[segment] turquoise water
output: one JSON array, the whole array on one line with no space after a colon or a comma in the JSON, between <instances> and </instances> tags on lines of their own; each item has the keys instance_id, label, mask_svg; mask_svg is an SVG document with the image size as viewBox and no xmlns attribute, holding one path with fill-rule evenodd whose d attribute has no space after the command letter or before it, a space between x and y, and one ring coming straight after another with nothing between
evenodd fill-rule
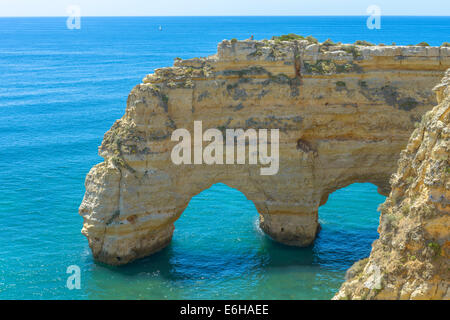
<instances>
[{"instance_id":1,"label":"turquoise water","mask_svg":"<svg viewBox=\"0 0 450 320\"><path fill-rule=\"evenodd\" d=\"M0 19L0 294L1 299L97 299L118 298L169 299L194 298L329 299L339 287L346 269L355 261L368 255L372 241L377 238L378 213L375 209L384 199L371 184L356 184L332 193L327 204L320 208L320 220L323 228L313 247L299 249L283 246L268 239L258 228L256 208L238 191L219 184L195 197L177 223L172 244L160 253L121 268L109 267L94 263L85 238L80 233L83 219L76 213L84 193L84 179L91 166L101 161L96 151L105 131L123 114L128 93L144 76L156 68L171 65L175 57L187 58L215 54L217 42L227 38L245 39L253 35L256 39L269 38L273 35L293 32L337 41L350 42L360 39L376 42L407 44L426 41L434 46L450 40L450 18L384 17L381 30L367 30L364 17L252 17L215 17L181 18L82 18L82 30L67 30L64 18ZM68 290L66 286L66 267L77 264L81 270L81 290Z\"/></svg>"}]
</instances>

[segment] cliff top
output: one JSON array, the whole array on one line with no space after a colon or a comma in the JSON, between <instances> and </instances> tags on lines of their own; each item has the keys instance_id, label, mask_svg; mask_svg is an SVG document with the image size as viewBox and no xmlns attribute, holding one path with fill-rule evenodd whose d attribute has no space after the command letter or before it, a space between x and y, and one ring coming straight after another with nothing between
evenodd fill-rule
<instances>
[{"instance_id":1,"label":"cliff top","mask_svg":"<svg viewBox=\"0 0 450 320\"><path fill-rule=\"evenodd\" d=\"M156 69L154 73L146 76L142 82L155 84L168 80L176 82L192 79L198 80L215 77L269 76L284 74L288 77L293 77L303 75L326 75L342 73L361 73L363 67L378 68L382 69L396 67L412 70L418 69L423 70L424 66L430 70L442 70L442 64L450 64L450 44L445 43L441 46L429 46L425 43L412 46L376 45L363 41L358 41L354 44L333 43L330 39L321 43L312 37L305 38L298 36L289 35L285 36L275 37L271 40L224 40L218 44L217 53L208 57L187 59L175 58L174 66ZM287 67L291 70L286 73Z\"/></svg>"}]
</instances>

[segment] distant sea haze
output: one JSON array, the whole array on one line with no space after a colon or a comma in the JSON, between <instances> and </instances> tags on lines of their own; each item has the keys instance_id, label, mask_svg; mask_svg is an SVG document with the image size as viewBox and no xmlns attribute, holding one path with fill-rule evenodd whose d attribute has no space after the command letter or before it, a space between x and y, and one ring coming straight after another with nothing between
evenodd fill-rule
<instances>
[{"instance_id":1,"label":"distant sea haze","mask_svg":"<svg viewBox=\"0 0 450 320\"><path fill-rule=\"evenodd\" d=\"M197 17L81 18L81 29L67 30L65 18L0 18L0 195L0 299L210 299L330 299L342 283L346 269L356 261L369 255L372 242L376 239L379 214L376 207L385 200L372 184L355 184L335 192L319 212L322 230L314 245L308 248L292 248L275 243L259 230L257 209L241 193L222 184L218 184L196 196L178 221L171 245L157 254L121 268L108 267L94 262L85 237L81 235L82 219L77 212L84 193L84 179L90 168L103 160L96 154L104 134L125 111L127 97L131 89L156 68L171 66L175 57L188 58L215 54L218 42L224 39L270 38L274 35L293 33L347 43L363 40L375 43L417 44L423 41L435 46L450 41L450 17L385 17L381 16L381 30L368 30L365 17ZM72 265L80 266L82 288L70 290L66 287L67 268Z\"/></svg>"}]
</instances>

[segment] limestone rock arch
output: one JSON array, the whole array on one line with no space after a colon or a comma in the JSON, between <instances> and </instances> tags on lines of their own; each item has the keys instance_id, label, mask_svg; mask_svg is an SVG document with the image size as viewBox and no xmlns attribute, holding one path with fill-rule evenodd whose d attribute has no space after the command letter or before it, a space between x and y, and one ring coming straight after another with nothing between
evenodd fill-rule
<instances>
[{"instance_id":1,"label":"limestone rock arch","mask_svg":"<svg viewBox=\"0 0 450 320\"><path fill-rule=\"evenodd\" d=\"M289 245L306 246L314 241L318 228L318 208L325 203L330 193L355 182L370 182L378 186L382 194L389 194L389 177L395 170L399 155L420 117L437 103L431 89L450 65L450 48L424 47L374 47L316 44L305 41L224 41L219 44L217 54L209 57L186 60L177 59L173 67L158 69L130 92L124 116L105 134L99 153L106 160L93 167L86 178L86 193L79 210L84 219L83 232L87 237L94 256L97 260L114 265L124 264L162 249L170 242L174 228L173 224L180 216L193 196L219 182L239 190L254 203L260 215L260 227L275 240ZM274 176L261 176L257 165L174 165L169 157L176 142L171 141L171 133L179 127L193 132L193 123L201 120L204 128L280 129L280 171Z\"/></svg>"}]
</instances>

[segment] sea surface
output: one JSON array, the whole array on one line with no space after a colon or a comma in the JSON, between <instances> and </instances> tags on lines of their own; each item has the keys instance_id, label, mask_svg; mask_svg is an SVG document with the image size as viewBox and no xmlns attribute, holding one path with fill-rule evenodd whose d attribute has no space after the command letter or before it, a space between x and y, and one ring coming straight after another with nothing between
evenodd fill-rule
<instances>
[{"instance_id":1,"label":"sea surface","mask_svg":"<svg viewBox=\"0 0 450 320\"><path fill-rule=\"evenodd\" d=\"M103 135L124 112L128 92L157 67L171 66L175 57L188 58L215 54L218 41L228 38L246 39L253 35L257 40L288 33L312 35L322 41L330 38L335 41L350 42L365 40L378 43L415 44L424 41L435 46L450 40L450 17L382 17L381 30L367 30L365 17L200 17L98 18L81 18L81 30L67 30L65 18L0 18L0 299L316 299L330 299L340 286L346 270L354 262L369 255L372 243L377 237L379 214L376 207L385 200L372 184L355 184L335 192L319 212L322 230L314 245L307 248L292 248L275 243L260 231L255 207L243 194L222 184L218 184L196 196L178 221L171 245L157 254L120 268L94 263L87 241L81 234L82 220L77 211L84 193L84 179L90 168L103 160L96 154ZM67 268L72 265L80 266L81 274L81 290L66 288Z\"/></svg>"}]
</instances>

